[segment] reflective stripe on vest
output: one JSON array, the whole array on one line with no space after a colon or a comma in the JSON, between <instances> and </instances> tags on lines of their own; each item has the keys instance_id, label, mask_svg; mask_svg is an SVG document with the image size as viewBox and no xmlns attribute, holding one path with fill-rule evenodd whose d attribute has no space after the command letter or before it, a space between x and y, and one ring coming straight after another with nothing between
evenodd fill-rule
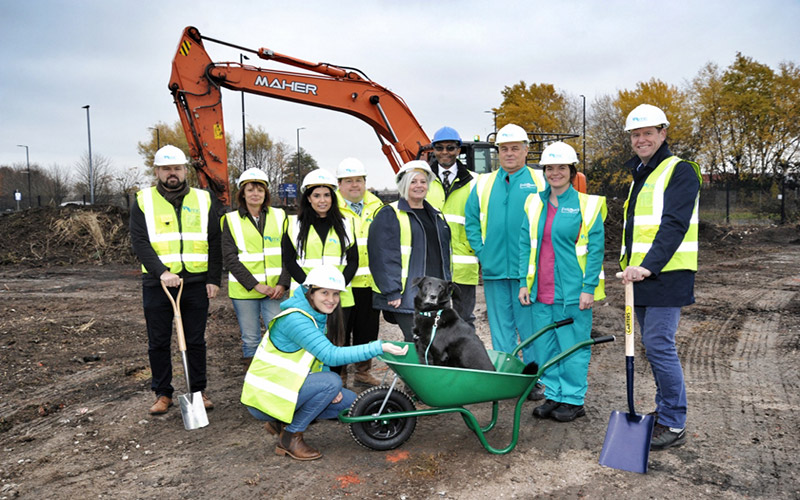
<instances>
[{"instance_id":1,"label":"reflective stripe on vest","mask_svg":"<svg viewBox=\"0 0 800 500\"><path fill-rule=\"evenodd\" d=\"M664 195L676 167L683 160L676 156L672 156L662 161L647 178L637 197L634 213L632 243L630 262L626 259L625 230L628 223L627 212L633 187L632 183L626 200L623 206L623 217L624 217L620 258L621 268L625 269L628 265L635 266L640 265L651 248L660 227L664 206ZM687 231L679 247L660 272L680 270L697 271L699 207L699 191L698 191ZM698 163L687 161L694 169L701 184L702 178Z\"/></svg>"},{"instance_id":2,"label":"reflective stripe on vest","mask_svg":"<svg viewBox=\"0 0 800 500\"><path fill-rule=\"evenodd\" d=\"M367 241L369 228L374 218L375 213L383 206L383 202L376 196L367 190L362 201L363 205L360 216L354 213L350 208L344 197L337 190L337 195L339 206L341 213L352 220L354 224L354 231L359 252L359 266L355 276L350 284L351 287L368 288L373 286L373 280L369 268L369 263Z\"/></svg>"},{"instance_id":3,"label":"reflective stripe on vest","mask_svg":"<svg viewBox=\"0 0 800 500\"><path fill-rule=\"evenodd\" d=\"M585 277L588 249L588 238L589 232L599 214L605 221L607 210L605 197L585 194L578 192L581 215L581 225L578 238L575 246L576 258ZM530 194L526 200L525 205L525 211L528 219L530 231L530 242L531 248L526 279L529 292L532 292L536 271L538 251L538 234L539 220L543 212L544 205L539 194ZM594 288L594 300L603 300L606 296L604 290L604 271L601 264L598 285Z\"/></svg>"},{"instance_id":4,"label":"reflective stripe on vest","mask_svg":"<svg viewBox=\"0 0 800 500\"><path fill-rule=\"evenodd\" d=\"M493 186L498 175L501 172L506 173L501 168L493 172L479 175L477 180L476 191L478 197L480 210L480 222L482 243L485 242L488 218L489 202ZM545 183L542 172L526 166L537 188L537 192L545 189Z\"/></svg>"},{"instance_id":5,"label":"reflective stripe on vest","mask_svg":"<svg viewBox=\"0 0 800 500\"><path fill-rule=\"evenodd\" d=\"M324 244L313 227L309 227L305 244L303 249L297 249L297 234L299 234L299 220L293 215L288 217L288 231L290 239L295 249L297 257L296 261L306 274L312 269L323 264L335 265L342 273L347 264L346 255L342 255L339 238L334 228L330 228ZM341 307L349 307L354 305L354 300L352 295L351 284L348 284L346 290L340 293ZM350 247L354 240L351 219L342 218L348 243L346 249ZM291 285L292 293L301 285L293 280Z\"/></svg>"},{"instance_id":6,"label":"reflective stripe on vest","mask_svg":"<svg viewBox=\"0 0 800 500\"><path fill-rule=\"evenodd\" d=\"M408 275L410 259L412 248L412 237L409 216L406 212L399 210L398 205L398 200L386 206L391 208L394 212L399 224L400 232L401 271L401 295L405 290L406 283ZM377 285L373 284L373 292L381 293Z\"/></svg>"},{"instance_id":7,"label":"reflective stripe on vest","mask_svg":"<svg viewBox=\"0 0 800 500\"><path fill-rule=\"evenodd\" d=\"M223 222L227 223L238 249L238 259L259 283L272 287L276 286L282 269L281 252L281 239L284 221L286 217L285 212L278 208L270 208L265 218L263 236L258 230L248 219L247 214L243 217L236 210L223 215ZM266 296L253 289L248 290L238 282L233 274L229 272L229 280L228 287L229 297L237 299L261 299Z\"/></svg>"},{"instance_id":8,"label":"reflective stripe on vest","mask_svg":"<svg viewBox=\"0 0 800 500\"><path fill-rule=\"evenodd\" d=\"M465 230L465 205L470 192L477 184L477 180L474 175L470 173L472 179L469 183L451 191L449 196L445 199L444 188L438 178L430 186L426 199L435 208L441 211L451 231L451 242L453 271L453 281L460 284L477 285L479 278L479 268L478 259L468 242Z\"/></svg>"},{"instance_id":9,"label":"reflective stripe on vest","mask_svg":"<svg viewBox=\"0 0 800 500\"><path fill-rule=\"evenodd\" d=\"M211 201L209 192L191 188L183 199L180 211L180 220L177 219L175 207L156 191L156 186L137 192L137 202L144 215L149 242L161 261L172 273L177 274L184 269L192 273L208 272L208 235L207 231ZM147 269L142 265L142 272L146 273Z\"/></svg>"},{"instance_id":10,"label":"reflective stripe on vest","mask_svg":"<svg viewBox=\"0 0 800 500\"><path fill-rule=\"evenodd\" d=\"M269 330L277 319L294 312L301 313L311 319L316 329L320 327L310 313L298 308L289 308L274 317L259 345L245 377L240 400L245 405L256 408L288 424L293 418L299 391L309 372L320 372L323 366L312 354L304 349L289 353L278 350L269 338Z\"/></svg>"}]
</instances>

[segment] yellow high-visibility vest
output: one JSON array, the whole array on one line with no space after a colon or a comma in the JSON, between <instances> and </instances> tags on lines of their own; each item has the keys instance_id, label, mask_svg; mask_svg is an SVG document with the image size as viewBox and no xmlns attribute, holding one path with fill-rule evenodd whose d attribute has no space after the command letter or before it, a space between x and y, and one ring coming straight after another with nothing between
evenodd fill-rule
<instances>
[{"instance_id":1,"label":"yellow high-visibility vest","mask_svg":"<svg viewBox=\"0 0 800 500\"><path fill-rule=\"evenodd\" d=\"M460 284L477 285L479 280L479 261L467 239L465 228L465 205L470 192L477 183L474 175L470 173L472 179L469 183L451 191L449 196L445 199L444 189L440 181L436 180L430 185L426 200L435 208L441 211L451 231L451 247L452 251L453 281Z\"/></svg>"},{"instance_id":2,"label":"yellow high-visibility vest","mask_svg":"<svg viewBox=\"0 0 800 500\"><path fill-rule=\"evenodd\" d=\"M640 266L652 245L660 227L664 204L664 194L673 174L675 167L683 160L674 155L662 161L647 178L637 197L634 213L632 243L630 262L628 262L625 240L625 229L628 223L627 210L633 188L632 182L628 197L623 206L624 218L620 262L623 271L627 266ZM688 229L679 247L660 272L680 270L697 271L698 254L699 194L698 190ZM693 168L702 185L702 177L698 163L687 161Z\"/></svg>"},{"instance_id":3,"label":"yellow high-visibility vest","mask_svg":"<svg viewBox=\"0 0 800 500\"><path fill-rule=\"evenodd\" d=\"M579 202L581 213L581 225L578 238L575 245L575 250L578 263L585 277L588 249L588 235L598 216L605 220L607 213L606 199L602 196L590 195L578 192ZM531 248L526 279L528 290L532 291L536 273L538 250L538 235L539 219L544 211L544 205L539 194L535 193L528 196L525 203L525 211L528 219L530 231L530 242ZM594 291L594 300L603 300L606 296L604 290L604 271L601 264L598 284Z\"/></svg>"},{"instance_id":4,"label":"yellow high-visibility vest","mask_svg":"<svg viewBox=\"0 0 800 500\"><path fill-rule=\"evenodd\" d=\"M137 203L145 218L149 242L161 261L172 273L177 274L184 269L191 273L208 272L208 223L211 204L210 193L192 187L183 199L179 219L174 206L170 203L157 191L156 186L137 191ZM142 265L142 273L148 273L147 269Z\"/></svg>"},{"instance_id":5,"label":"yellow high-visibility vest","mask_svg":"<svg viewBox=\"0 0 800 500\"><path fill-rule=\"evenodd\" d=\"M274 346L269 337L269 330L277 319L294 312L302 313L314 322L314 326L318 328L317 322L310 313L298 308L289 308L276 315L270 323L267 331L259 345L245 377L240 400L245 405L256 408L283 422L290 423L293 417L300 389L309 373L322 371L322 364L309 352L302 348L294 352L289 353L281 351Z\"/></svg>"},{"instance_id":6,"label":"yellow high-visibility vest","mask_svg":"<svg viewBox=\"0 0 800 500\"><path fill-rule=\"evenodd\" d=\"M359 266L355 276L350 284L351 287L368 288L373 286L373 280L369 268L369 261L367 244L369 228L373 221L375 213L383 206L383 202L376 196L367 190L364 195L362 210L360 216L354 213L343 196L337 190L337 197L339 206L341 213L352 220L354 225L354 232L358 247L359 253Z\"/></svg>"},{"instance_id":7,"label":"yellow high-visibility vest","mask_svg":"<svg viewBox=\"0 0 800 500\"><path fill-rule=\"evenodd\" d=\"M297 235L299 231L299 222L296 215L288 216L288 234L296 252L296 261L306 274L312 269L323 264L330 264L335 266L342 272L347 264L346 255L342 255L340 241L335 229L331 226L324 243L314 229L310 227L306 237L305 248L301 249L296 248L297 244ZM348 284L346 290L340 293L341 307L349 307L355 305L350 284ZM347 242L346 249L351 247L354 241L353 231L351 219L343 218ZM294 292L300 284L292 281L292 291Z\"/></svg>"},{"instance_id":8,"label":"yellow high-visibility vest","mask_svg":"<svg viewBox=\"0 0 800 500\"><path fill-rule=\"evenodd\" d=\"M485 242L488 219L489 202L493 186L500 172L505 175L505 170L499 169L493 172L479 175L476 186L476 193L478 197L480 209L480 217L481 237L483 242ZM545 180L541 171L525 166L530 172L531 177L537 187L537 191L541 191L545 189Z\"/></svg>"},{"instance_id":9,"label":"yellow high-visibility vest","mask_svg":"<svg viewBox=\"0 0 800 500\"><path fill-rule=\"evenodd\" d=\"M247 215L241 216L238 211L232 211L224 215L221 220L221 224L227 224L238 249L238 259L243 264L259 283L272 287L276 286L282 269L281 252L281 241L286 214L281 208L269 208L264 223L264 231L263 235L249 220ZM229 297L236 299L261 299L266 296L253 289L248 290L238 282L233 274L229 272L228 277L228 287Z\"/></svg>"}]
</instances>

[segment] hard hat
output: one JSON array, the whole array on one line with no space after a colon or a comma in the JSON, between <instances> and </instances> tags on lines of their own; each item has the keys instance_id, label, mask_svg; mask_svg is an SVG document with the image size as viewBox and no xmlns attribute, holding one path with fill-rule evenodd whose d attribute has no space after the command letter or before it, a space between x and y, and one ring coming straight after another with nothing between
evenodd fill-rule
<instances>
[{"instance_id":1,"label":"hard hat","mask_svg":"<svg viewBox=\"0 0 800 500\"><path fill-rule=\"evenodd\" d=\"M523 142L527 144L529 141L529 137L523 128L514 124L508 124L503 127L496 133L495 144L500 144L512 142Z\"/></svg>"},{"instance_id":2,"label":"hard hat","mask_svg":"<svg viewBox=\"0 0 800 500\"><path fill-rule=\"evenodd\" d=\"M366 168L362 162L356 158L349 157L341 161L337 169L337 178L342 179L342 178L367 176Z\"/></svg>"},{"instance_id":3,"label":"hard hat","mask_svg":"<svg viewBox=\"0 0 800 500\"><path fill-rule=\"evenodd\" d=\"M413 160L406 163L397 173L395 179L398 184L403 176L408 172L412 170L421 170L425 172L427 176L428 183L432 182L435 175L432 171L428 163L422 160Z\"/></svg>"},{"instance_id":4,"label":"hard hat","mask_svg":"<svg viewBox=\"0 0 800 500\"><path fill-rule=\"evenodd\" d=\"M659 108L655 106L647 104L641 104L628 114L624 131L630 131L635 129L654 126L655 127L663 126L665 128L669 127L669 122L666 117L665 113Z\"/></svg>"},{"instance_id":5,"label":"hard hat","mask_svg":"<svg viewBox=\"0 0 800 500\"><path fill-rule=\"evenodd\" d=\"M563 142L559 141L549 145L543 150L539 164L542 165L573 165L578 163L578 160L576 152L571 146Z\"/></svg>"},{"instance_id":6,"label":"hard hat","mask_svg":"<svg viewBox=\"0 0 800 500\"><path fill-rule=\"evenodd\" d=\"M167 145L162 147L155 153L154 160L154 166L179 165L184 165L188 162L186 156L182 150L172 145Z\"/></svg>"},{"instance_id":7,"label":"hard hat","mask_svg":"<svg viewBox=\"0 0 800 500\"><path fill-rule=\"evenodd\" d=\"M329 186L334 192L337 188L337 179L329 171L322 169L317 169L308 173L303 179L301 187L301 193L304 193L308 187L319 186Z\"/></svg>"},{"instance_id":8,"label":"hard hat","mask_svg":"<svg viewBox=\"0 0 800 500\"><path fill-rule=\"evenodd\" d=\"M257 182L263 184L265 188L269 186L268 178L265 172L258 168L253 167L246 170L241 174L237 182L237 188L241 189L244 184L251 182Z\"/></svg>"},{"instance_id":9,"label":"hard hat","mask_svg":"<svg viewBox=\"0 0 800 500\"><path fill-rule=\"evenodd\" d=\"M461 145L462 141L458 132L454 129L450 127L445 126L436 131L432 140L432 144L443 141L454 141Z\"/></svg>"},{"instance_id":10,"label":"hard hat","mask_svg":"<svg viewBox=\"0 0 800 500\"><path fill-rule=\"evenodd\" d=\"M346 287L344 276L336 267L330 264L324 264L314 268L309 271L303 284L309 287L313 286L323 288L345 291Z\"/></svg>"}]
</instances>

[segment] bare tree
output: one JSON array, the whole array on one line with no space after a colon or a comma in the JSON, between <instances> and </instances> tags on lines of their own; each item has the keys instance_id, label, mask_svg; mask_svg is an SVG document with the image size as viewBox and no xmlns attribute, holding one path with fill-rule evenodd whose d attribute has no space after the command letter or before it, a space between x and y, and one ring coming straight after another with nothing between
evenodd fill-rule
<instances>
[{"instance_id":1,"label":"bare tree","mask_svg":"<svg viewBox=\"0 0 800 500\"><path fill-rule=\"evenodd\" d=\"M49 199L49 203L58 206L69 197L70 191L70 173L67 167L54 163L49 168L47 172L47 178L43 192Z\"/></svg>"},{"instance_id":2,"label":"bare tree","mask_svg":"<svg viewBox=\"0 0 800 500\"><path fill-rule=\"evenodd\" d=\"M80 197L85 195L88 201L91 197L90 189L92 177L94 182L94 193L95 203L111 203L113 196L113 179L114 179L111 160L101 154L95 153L92 157L92 164L90 169L88 153L84 153L81 157L80 161L75 164L76 172L75 176L76 180L75 187L76 194Z\"/></svg>"}]
</instances>

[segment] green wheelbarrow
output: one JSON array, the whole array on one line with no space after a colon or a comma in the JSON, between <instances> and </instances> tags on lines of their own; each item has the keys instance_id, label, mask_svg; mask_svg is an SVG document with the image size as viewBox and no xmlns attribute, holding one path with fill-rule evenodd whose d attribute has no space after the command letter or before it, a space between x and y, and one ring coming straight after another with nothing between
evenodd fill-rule
<instances>
[{"instance_id":1,"label":"green wheelbarrow","mask_svg":"<svg viewBox=\"0 0 800 500\"><path fill-rule=\"evenodd\" d=\"M568 348L543 364L536 373L524 373L525 365L517 355L521 349L546 332L573 323L571 317L546 326L521 343L510 353L487 350L496 372L421 364L413 343L393 342L401 346L408 344L409 348L405 356L395 356L385 353L380 357L396 374L390 386L377 386L361 393L349 409L343 410L338 417L341 422L349 424L352 437L361 445L371 449L383 451L397 448L410 438L414 431L417 417L448 413L459 413L469 429L475 433L486 450L495 454L504 454L513 450L518 442L520 417L523 404L543 373L552 366L581 349L597 344L615 340L615 336L606 336L582 341ZM499 401L516 398L512 439L504 448L496 448L487 443L486 434L496 426L499 410ZM492 419L486 426L481 426L472 412L463 406L492 401ZM399 378L414 394L413 398L396 387ZM416 409L415 401L419 401L430 408Z\"/></svg>"}]
</instances>

